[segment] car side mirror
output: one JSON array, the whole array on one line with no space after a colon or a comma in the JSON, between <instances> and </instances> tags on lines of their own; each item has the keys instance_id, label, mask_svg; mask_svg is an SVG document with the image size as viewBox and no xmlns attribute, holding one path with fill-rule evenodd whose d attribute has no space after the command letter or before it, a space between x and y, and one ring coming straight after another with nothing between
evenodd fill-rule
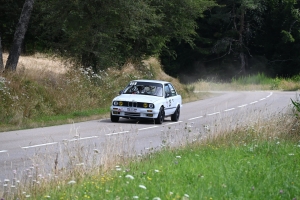
<instances>
[{"instance_id":1,"label":"car side mirror","mask_svg":"<svg viewBox=\"0 0 300 200\"><path fill-rule=\"evenodd\" d=\"M120 95L124 92L123 91L124 90L119 91L119 95Z\"/></svg>"}]
</instances>

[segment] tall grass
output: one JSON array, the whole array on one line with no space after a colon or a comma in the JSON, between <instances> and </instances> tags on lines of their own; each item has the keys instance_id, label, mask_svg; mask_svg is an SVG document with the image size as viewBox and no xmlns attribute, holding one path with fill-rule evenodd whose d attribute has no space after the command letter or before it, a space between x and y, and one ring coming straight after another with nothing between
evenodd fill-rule
<instances>
[{"instance_id":1,"label":"tall grass","mask_svg":"<svg viewBox=\"0 0 300 200\"><path fill-rule=\"evenodd\" d=\"M299 75L297 75L291 78L270 78L266 76L266 75L262 73L259 73L255 75L244 76L236 78L232 78L231 82L214 81L200 80L196 83L192 84L195 86L195 90L200 91L229 90L275 90L292 91L296 91L300 89Z\"/></svg>"}]
</instances>

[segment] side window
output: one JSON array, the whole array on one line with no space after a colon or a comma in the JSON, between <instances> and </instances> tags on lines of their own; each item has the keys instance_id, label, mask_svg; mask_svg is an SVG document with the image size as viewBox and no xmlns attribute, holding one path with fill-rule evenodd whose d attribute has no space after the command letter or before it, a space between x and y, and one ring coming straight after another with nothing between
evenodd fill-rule
<instances>
[{"instance_id":1,"label":"side window","mask_svg":"<svg viewBox=\"0 0 300 200\"><path fill-rule=\"evenodd\" d=\"M177 94L176 95L176 90L174 88L172 84L168 84L169 86L171 95L169 96L176 96Z\"/></svg>"},{"instance_id":2,"label":"side window","mask_svg":"<svg viewBox=\"0 0 300 200\"><path fill-rule=\"evenodd\" d=\"M165 84L165 96L167 97L171 96L171 92L168 84Z\"/></svg>"}]
</instances>

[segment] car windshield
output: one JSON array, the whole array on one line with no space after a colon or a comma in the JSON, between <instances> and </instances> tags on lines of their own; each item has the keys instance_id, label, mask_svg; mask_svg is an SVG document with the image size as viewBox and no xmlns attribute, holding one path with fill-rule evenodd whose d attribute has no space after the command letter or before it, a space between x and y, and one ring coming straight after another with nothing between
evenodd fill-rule
<instances>
[{"instance_id":1,"label":"car windshield","mask_svg":"<svg viewBox=\"0 0 300 200\"><path fill-rule=\"evenodd\" d=\"M144 95L161 96L159 97L163 96L162 84L149 82L141 82L133 81L123 90L123 94L135 94Z\"/></svg>"}]
</instances>

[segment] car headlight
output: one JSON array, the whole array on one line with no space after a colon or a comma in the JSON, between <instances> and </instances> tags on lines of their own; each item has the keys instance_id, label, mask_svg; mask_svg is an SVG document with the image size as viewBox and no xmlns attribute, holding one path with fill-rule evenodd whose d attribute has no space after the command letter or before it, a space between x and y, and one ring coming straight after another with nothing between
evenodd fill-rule
<instances>
[{"instance_id":1,"label":"car headlight","mask_svg":"<svg viewBox=\"0 0 300 200\"><path fill-rule=\"evenodd\" d=\"M113 101L113 105L116 106L120 105L119 104L119 102L117 101Z\"/></svg>"},{"instance_id":2,"label":"car headlight","mask_svg":"<svg viewBox=\"0 0 300 200\"><path fill-rule=\"evenodd\" d=\"M154 108L154 104L151 103L149 104L148 105L149 108Z\"/></svg>"}]
</instances>

